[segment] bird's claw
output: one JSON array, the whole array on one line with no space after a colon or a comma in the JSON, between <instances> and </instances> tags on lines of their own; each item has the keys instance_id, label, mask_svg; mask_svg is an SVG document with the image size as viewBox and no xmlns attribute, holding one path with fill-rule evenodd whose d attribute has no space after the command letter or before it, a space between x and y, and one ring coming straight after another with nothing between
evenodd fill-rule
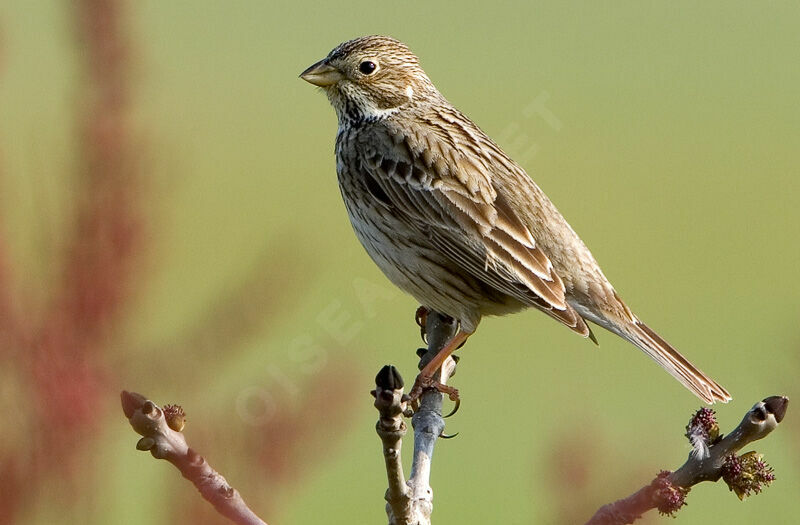
<instances>
[{"instance_id":1,"label":"bird's claw","mask_svg":"<svg viewBox=\"0 0 800 525\"><path fill-rule=\"evenodd\" d=\"M461 401L460 402L460 398L456 398L455 400L455 404L453 408L448 414L443 416L443 418L448 418L452 416L459 410Z\"/></svg>"},{"instance_id":2,"label":"bird's claw","mask_svg":"<svg viewBox=\"0 0 800 525\"><path fill-rule=\"evenodd\" d=\"M419 306L415 314L415 319L416 323L420 328L420 334L422 339L425 344L427 344L427 338L426 329L427 317L430 311L431 310L424 306Z\"/></svg>"}]
</instances>

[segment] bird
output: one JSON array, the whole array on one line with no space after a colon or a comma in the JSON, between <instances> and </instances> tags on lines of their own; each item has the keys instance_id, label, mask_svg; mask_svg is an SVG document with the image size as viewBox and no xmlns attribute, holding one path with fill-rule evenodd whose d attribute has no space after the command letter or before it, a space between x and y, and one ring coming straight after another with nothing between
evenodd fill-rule
<instances>
[{"instance_id":1,"label":"bird","mask_svg":"<svg viewBox=\"0 0 800 525\"><path fill-rule=\"evenodd\" d=\"M335 146L337 180L353 230L370 257L392 283L415 298L422 306L458 321L456 334L420 372L412 392L440 385L432 378L445 359L474 333L482 317L504 315L531 308L539 310L583 337L596 340L587 322L600 326L635 345L703 401L710 404L732 400L728 391L694 365L635 315L613 288L587 247L553 204L519 164L510 158L493 140L439 92L407 45L389 36L370 35L343 42L300 74L300 78L322 89L336 112L338 124Z\"/></svg>"}]
</instances>

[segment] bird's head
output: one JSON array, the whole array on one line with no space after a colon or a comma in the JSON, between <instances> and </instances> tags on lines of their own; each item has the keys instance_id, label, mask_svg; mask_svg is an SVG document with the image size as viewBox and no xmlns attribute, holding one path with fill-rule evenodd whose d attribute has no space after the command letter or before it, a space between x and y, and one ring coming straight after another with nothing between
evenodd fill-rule
<instances>
[{"instance_id":1,"label":"bird's head","mask_svg":"<svg viewBox=\"0 0 800 525\"><path fill-rule=\"evenodd\" d=\"M402 107L430 99L438 93L419 64L418 59L405 44L386 36L367 36L345 42L333 49L327 57L312 65L301 74L301 78L324 89L341 122L345 120L359 121L380 119L393 113Z\"/></svg>"}]
</instances>

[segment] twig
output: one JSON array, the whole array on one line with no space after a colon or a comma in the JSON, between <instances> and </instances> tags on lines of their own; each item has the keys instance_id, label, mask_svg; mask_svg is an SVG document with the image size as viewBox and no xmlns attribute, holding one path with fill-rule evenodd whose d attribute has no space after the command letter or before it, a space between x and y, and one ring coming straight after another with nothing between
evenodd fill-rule
<instances>
[{"instance_id":1,"label":"twig","mask_svg":"<svg viewBox=\"0 0 800 525\"><path fill-rule=\"evenodd\" d=\"M375 405L381 415L375 428L382 441L389 487L385 496L387 502L386 510L390 525L430 525L433 506L433 493L430 483L431 462L436 441L442 434L445 425L441 412L443 395L436 390L427 390L421 396L418 410L413 414L412 421L414 429L414 454L410 479L405 481L401 458L402 439L407 429L402 417L407 412L406 399L403 393L403 380L395 367L387 365L376 375ZM426 322L428 349L421 356L420 368L442 348L455 334L457 327L455 322L435 312L429 312ZM443 384L454 374L456 361L450 357L442 367L438 381Z\"/></svg>"},{"instance_id":2,"label":"twig","mask_svg":"<svg viewBox=\"0 0 800 525\"><path fill-rule=\"evenodd\" d=\"M212 504L219 513L236 523L246 525L267 525L247 505L237 491L229 485L225 478L211 467L202 456L189 447L182 432L184 414L180 407L167 405L163 409L140 394L123 391L121 397L123 410L135 432L143 436L135 446L140 450L149 450L156 459L165 459L174 465L184 477L192 482L204 498Z\"/></svg>"},{"instance_id":3,"label":"twig","mask_svg":"<svg viewBox=\"0 0 800 525\"><path fill-rule=\"evenodd\" d=\"M586 525L611 525L632 523L652 508L658 508L661 513L672 514L685 504L684 500L691 487L703 481L717 481L722 477L741 500L752 492L758 492L773 480L772 470L762 461L760 456L752 452L736 457L736 453L749 443L763 438L776 428L785 415L789 399L782 396L771 396L757 403L747 412L739 425L725 437L719 436L719 430L711 410L706 408L698 410L687 428L687 436L695 448L683 466L673 472L663 471L649 484L628 497L601 507Z\"/></svg>"},{"instance_id":4,"label":"twig","mask_svg":"<svg viewBox=\"0 0 800 525\"><path fill-rule=\"evenodd\" d=\"M380 415L376 426L376 430L383 444L383 451L389 486L384 497L387 502L386 509L390 523L404 523L401 517L412 515L410 489L406 483L402 465L401 456L402 438L408 430L402 417L406 407L403 390L403 380L396 368L390 365L385 365L375 378L376 388L373 392L375 399L374 405L378 410Z\"/></svg>"}]
</instances>

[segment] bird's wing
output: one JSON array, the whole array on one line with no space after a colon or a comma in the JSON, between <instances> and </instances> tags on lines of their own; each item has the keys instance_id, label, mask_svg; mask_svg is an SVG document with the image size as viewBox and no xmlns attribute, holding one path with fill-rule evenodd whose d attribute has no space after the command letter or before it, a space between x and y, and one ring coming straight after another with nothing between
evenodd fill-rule
<instances>
[{"instance_id":1,"label":"bird's wing","mask_svg":"<svg viewBox=\"0 0 800 525\"><path fill-rule=\"evenodd\" d=\"M392 122L374 125L365 133L356 135L353 145L368 187L376 199L393 208L393 212L426 234L434 246L466 271L500 291L545 312L585 336L589 336L589 330L583 320L566 302L564 284L556 273L550 260L537 244L530 230L515 213L507 198L492 182L492 170L499 168L481 152L479 139L489 140L476 128L472 131L460 127L461 136L457 135L445 123L432 120L423 123L424 134ZM472 137L469 133L480 133L480 137Z\"/></svg>"}]
</instances>

